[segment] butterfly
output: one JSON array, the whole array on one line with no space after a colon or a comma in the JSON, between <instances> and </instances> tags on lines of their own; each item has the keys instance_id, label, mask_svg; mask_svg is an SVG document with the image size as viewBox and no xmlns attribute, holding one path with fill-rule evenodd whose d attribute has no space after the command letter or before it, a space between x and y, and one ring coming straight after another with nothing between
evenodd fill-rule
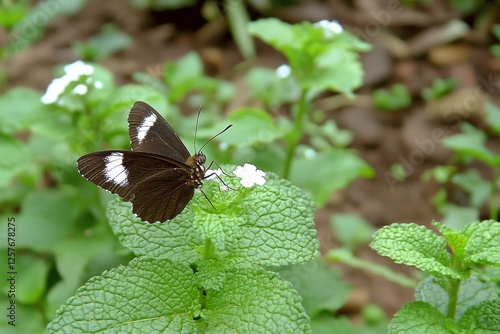
<instances>
[{"instance_id":1,"label":"butterfly","mask_svg":"<svg viewBox=\"0 0 500 334\"><path fill-rule=\"evenodd\" d=\"M201 151L206 144L233 125L230 125L209 140L197 152L195 147L195 154L191 155L179 137L167 121L153 108L145 102L138 101L132 107L128 117L129 133L132 151L118 150L101 151L87 154L79 158L77 162L77 169L82 176L100 187L132 203L132 212L142 220L149 223L162 222L172 219L182 212L193 197L195 189L203 187L203 180L207 178L205 166L206 157ZM196 121L196 130L199 125Z\"/></svg>"}]
</instances>

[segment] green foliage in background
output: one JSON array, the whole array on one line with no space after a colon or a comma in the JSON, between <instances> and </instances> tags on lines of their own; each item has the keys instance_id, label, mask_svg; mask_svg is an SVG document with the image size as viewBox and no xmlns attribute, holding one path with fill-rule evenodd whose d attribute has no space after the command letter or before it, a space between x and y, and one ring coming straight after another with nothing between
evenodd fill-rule
<instances>
[{"instance_id":1,"label":"green foliage in background","mask_svg":"<svg viewBox=\"0 0 500 334\"><path fill-rule=\"evenodd\" d=\"M407 108L411 105L412 99L410 94L404 85L400 84L395 84L389 89L378 89L374 91L373 95L373 99L375 107L380 110L385 111L395 111Z\"/></svg>"}]
</instances>

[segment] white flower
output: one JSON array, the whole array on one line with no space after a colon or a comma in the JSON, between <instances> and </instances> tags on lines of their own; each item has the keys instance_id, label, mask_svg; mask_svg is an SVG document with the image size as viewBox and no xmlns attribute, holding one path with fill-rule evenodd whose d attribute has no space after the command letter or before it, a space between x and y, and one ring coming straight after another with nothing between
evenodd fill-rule
<instances>
[{"instance_id":1,"label":"white flower","mask_svg":"<svg viewBox=\"0 0 500 334\"><path fill-rule=\"evenodd\" d=\"M220 183L219 189L224 192L229 190L229 188L220 178L220 176L225 173L219 168L220 169L212 170L207 170L204 174L209 176L204 178L206 180L213 180Z\"/></svg>"},{"instance_id":2,"label":"white flower","mask_svg":"<svg viewBox=\"0 0 500 334\"><path fill-rule=\"evenodd\" d=\"M72 91L72 92L78 95L85 95L87 93L88 89L88 87L82 84L78 84Z\"/></svg>"},{"instance_id":3,"label":"white flower","mask_svg":"<svg viewBox=\"0 0 500 334\"><path fill-rule=\"evenodd\" d=\"M78 80L82 76L86 76L90 75L95 71L92 65L86 64L81 61L77 61L64 67L65 75L60 78L54 79L49 85L45 94L41 99L42 103L47 104L53 103L57 101L59 97L64 91L69 84ZM83 95L87 93L88 89L82 84L75 87L73 91L76 94ZM90 82L86 82L91 84L93 80L90 77ZM87 90L84 92L85 88Z\"/></svg>"},{"instance_id":4,"label":"white flower","mask_svg":"<svg viewBox=\"0 0 500 334\"><path fill-rule=\"evenodd\" d=\"M81 76L82 75L90 75L94 73L94 67L79 60L71 64L65 66L64 69L67 75L69 75L73 77L73 78L77 78Z\"/></svg>"},{"instance_id":5,"label":"white flower","mask_svg":"<svg viewBox=\"0 0 500 334\"><path fill-rule=\"evenodd\" d=\"M208 175L208 177L203 178L206 180L217 180L223 173L223 171L219 168L220 169L213 170L209 170L205 171L205 175Z\"/></svg>"},{"instance_id":6,"label":"white flower","mask_svg":"<svg viewBox=\"0 0 500 334\"><path fill-rule=\"evenodd\" d=\"M322 28L325 38L329 38L337 34L339 34L343 32L343 27L336 20L334 21L323 20L315 23L314 22L314 26L318 26L318 27Z\"/></svg>"},{"instance_id":7,"label":"white flower","mask_svg":"<svg viewBox=\"0 0 500 334\"><path fill-rule=\"evenodd\" d=\"M100 89L103 88L103 83L101 81L97 80L94 82L94 86L96 89Z\"/></svg>"},{"instance_id":8,"label":"white flower","mask_svg":"<svg viewBox=\"0 0 500 334\"><path fill-rule=\"evenodd\" d=\"M266 183L266 179L264 178L265 174L263 171L257 169L254 165L246 163L244 166L238 166L234 169L233 174L240 178L241 178L240 182L244 187L249 188L256 184L262 187Z\"/></svg>"},{"instance_id":9,"label":"white flower","mask_svg":"<svg viewBox=\"0 0 500 334\"><path fill-rule=\"evenodd\" d=\"M278 77L283 79L291 75L291 69L289 65L284 64L280 66L276 69L276 74Z\"/></svg>"}]
</instances>

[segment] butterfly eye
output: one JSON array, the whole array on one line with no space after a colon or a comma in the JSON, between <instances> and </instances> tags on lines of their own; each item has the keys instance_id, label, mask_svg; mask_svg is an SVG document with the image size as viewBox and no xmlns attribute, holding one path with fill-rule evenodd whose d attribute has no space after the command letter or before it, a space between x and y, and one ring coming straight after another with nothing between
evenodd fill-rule
<instances>
[{"instance_id":1,"label":"butterfly eye","mask_svg":"<svg viewBox=\"0 0 500 334\"><path fill-rule=\"evenodd\" d=\"M202 164L204 164L206 161L206 156L202 153L198 153L200 154L197 154L198 161Z\"/></svg>"}]
</instances>

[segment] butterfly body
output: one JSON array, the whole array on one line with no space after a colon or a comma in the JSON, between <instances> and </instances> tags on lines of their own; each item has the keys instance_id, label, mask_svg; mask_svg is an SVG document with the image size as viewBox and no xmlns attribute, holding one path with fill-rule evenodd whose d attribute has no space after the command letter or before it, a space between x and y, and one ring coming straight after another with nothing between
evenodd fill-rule
<instances>
[{"instance_id":1,"label":"butterfly body","mask_svg":"<svg viewBox=\"0 0 500 334\"><path fill-rule=\"evenodd\" d=\"M130 112L128 119L132 151L115 150L90 153L79 158L77 162L77 168L84 177L98 186L131 202L133 206L132 211L142 220L150 223L171 220L181 212L193 197L195 189L202 187L205 176L205 167L206 157L201 151L191 155L176 133L164 118L145 102L136 102Z\"/></svg>"}]
</instances>

